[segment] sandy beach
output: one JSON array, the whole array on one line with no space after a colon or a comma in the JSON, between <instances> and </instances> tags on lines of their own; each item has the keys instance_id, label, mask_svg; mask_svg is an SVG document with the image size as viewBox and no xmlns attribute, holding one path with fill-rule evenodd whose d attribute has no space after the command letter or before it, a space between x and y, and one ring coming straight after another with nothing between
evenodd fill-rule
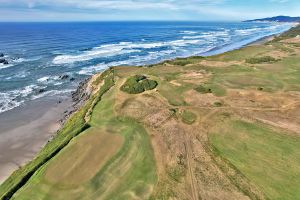
<instances>
[{"instance_id":1,"label":"sandy beach","mask_svg":"<svg viewBox=\"0 0 300 200\"><path fill-rule=\"evenodd\" d=\"M11 173L34 158L47 142L57 131L61 127L59 120L62 119L66 110L70 109L72 104L70 99L64 99L64 100L53 97L47 99L31 101L27 104L7 112L1 113L0 116L0 184L7 178L9 177ZM57 102L61 100L61 104Z\"/></svg>"}]
</instances>

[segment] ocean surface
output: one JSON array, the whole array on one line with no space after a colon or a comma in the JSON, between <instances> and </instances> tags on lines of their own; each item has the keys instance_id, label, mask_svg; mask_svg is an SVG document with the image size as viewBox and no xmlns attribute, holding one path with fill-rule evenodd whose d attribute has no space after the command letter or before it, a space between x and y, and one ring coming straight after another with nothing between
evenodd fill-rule
<instances>
[{"instance_id":1,"label":"ocean surface","mask_svg":"<svg viewBox=\"0 0 300 200\"><path fill-rule=\"evenodd\" d=\"M264 37L283 32L289 29L293 24L259 23L231 23L209 22L99 22L95 23L0 23L0 52L5 54L5 58L10 63L6 65L0 64L0 113L13 109L29 101L40 98L45 98L51 96L68 96L76 87L78 82L90 75L103 70L110 66L154 64L164 60L195 55L212 55L239 48Z\"/></svg>"}]
</instances>

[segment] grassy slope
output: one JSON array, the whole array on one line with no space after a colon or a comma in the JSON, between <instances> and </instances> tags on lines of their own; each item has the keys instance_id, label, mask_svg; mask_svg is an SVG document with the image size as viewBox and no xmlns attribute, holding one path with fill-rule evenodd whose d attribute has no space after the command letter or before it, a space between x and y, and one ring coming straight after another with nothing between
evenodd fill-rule
<instances>
[{"instance_id":1,"label":"grassy slope","mask_svg":"<svg viewBox=\"0 0 300 200\"><path fill-rule=\"evenodd\" d=\"M66 122L64 126L58 133L56 137L44 147L42 151L37 155L35 159L23 167L16 171L1 185L0 190L0 199L8 199L21 187L27 182L36 171L51 159L62 149L75 137L89 127L89 125L84 119L89 113L89 109L94 106L94 105L109 88L113 86L114 83L112 77L114 73L109 71L103 75L106 75L100 78L105 81L103 86L98 93L91 97L80 110L70 117Z\"/></svg>"},{"instance_id":2,"label":"grassy slope","mask_svg":"<svg viewBox=\"0 0 300 200\"><path fill-rule=\"evenodd\" d=\"M52 177L47 174L57 163L64 155L73 146L79 145L80 141L86 134L91 134L89 130L84 134L74 139L71 145L67 147L44 167L39 170L27 184L15 195L13 199L94 199L98 198L105 199L130 199L133 197L142 198L146 198L150 196L153 187L156 181L155 165L152 153L152 148L149 142L148 135L142 126L132 119L116 115L113 110L114 104L114 94L115 90L110 90L96 106L93 111L90 124L93 129L103 133L113 134L117 134L124 138L124 143L119 147L117 153L111 157L103 166L99 167L93 176L89 180L84 179L79 175L75 176L75 181L64 182L64 179L55 182L51 181ZM65 170L76 167L83 170L86 165L85 160L92 159L88 154L84 154L85 158L81 159L80 151L74 151L70 156L78 157L76 163L66 162L61 161L60 168L65 168ZM90 147L95 149L91 153L98 154L100 147L95 146L97 142ZM116 141L107 137L103 144L110 143L115 143ZM90 165L96 165L100 158L96 158ZM83 146L82 153L89 146ZM70 174L75 173L76 169L70 172ZM107 154L103 150L101 154ZM58 168L55 173L59 173ZM108 147L107 151L111 151Z\"/></svg>"},{"instance_id":3,"label":"grassy slope","mask_svg":"<svg viewBox=\"0 0 300 200\"><path fill-rule=\"evenodd\" d=\"M229 120L224 123L219 125L218 129L209 135L211 142L221 156L227 159L243 173L247 178L251 180L261 188L269 199L300 199L300 192L299 188L300 184L299 174L300 170L300 141L298 137L289 136L275 131L260 125L237 120Z\"/></svg>"}]
</instances>

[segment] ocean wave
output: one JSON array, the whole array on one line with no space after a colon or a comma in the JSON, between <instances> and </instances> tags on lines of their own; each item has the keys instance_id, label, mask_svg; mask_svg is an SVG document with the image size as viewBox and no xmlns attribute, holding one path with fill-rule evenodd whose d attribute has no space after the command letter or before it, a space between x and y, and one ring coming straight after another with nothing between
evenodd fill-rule
<instances>
[{"instance_id":1,"label":"ocean wave","mask_svg":"<svg viewBox=\"0 0 300 200\"><path fill-rule=\"evenodd\" d=\"M97 65L92 66L83 68L78 72L78 74L83 75L91 75L97 72L102 71L110 67L115 66L120 66L137 65L141 65L147 63L151 63L151 61L153 62L154 60L159 61L157 60L164 57L168 59L172 53L176 53L176 50L163 50L165 51L149 52L147 53L149 54L142 56L130 56L132 57L126 60L112 62L106 63L101 63ZM166 56L169 56L169 57L165 57Z\"/></svg>"},{"instance_id":2,"label":"ocean wave","mask_svg":"<svg viewBox=\"0 0 300 200\"><path fill-rule=\"evenodd\" d=\"M226 31L218 31L214 32L214 31L209 32L205 32L198 35L188 36L183 36L183 39L190 39L188 40L194 39L192 40L197 39L201 39L205 41L209 41L210 40L218 38L216 37L223 38L228 38L228 37L230 34L228 30L224 30Z\"/></svg>"},{"instance_id":3,"label":"ocean wave","mask_svg":"<svg viewBox=\"0 0 300 200\"><path fill-rule=\"evenodd\" d=\"M12 99L9 94L0 92L0 113L7 112L5 111L11 110L19 106L23 103L24 103L24 100L18 101Z\"/></svg>"},{"instance_id":4,"label":"ocean wave","mask_svg":"<svg viewBox=\"0 0 300 200\"><path fill-rule=\"evenodd\" d=\"M65 90L53 90L47 91L43 93L35 95L34 94L31 98L31 100L34 100L42 98L48 96L46 97L52 96L63 95L67 95L71 94L71 92L75 91L71 89L67 89Z\"/></svg>"},{"instance_id":5,"label":"ocean wave","mask_svg":"<svg viewBox=\"0 0 300 200\"><path fill-rule=\"evenodd\" d=\"M12 59L10 60L14 63L16 63L31 62L39 60L43 57L40 56L36 56L38 57L28 58L18 58Z\"/></svg>"},{"instance_id":6,"label":"ocean wave","mask_svg":"<svg viewBox=\"0 0 300 200\"><path fill-rule=\"evenodd\" d=\"M0 113L10 110L19 106L23 103L25 102L26 98L27 97L31 94L32 94L34 90L38 88L38 86L34 85L29 85L17 90L13 90L5 92L0 92Z\"/></svg>"},{"instance_id":7,"label":"ocean wave","mask_svg":"<svg viewBox=\"0 0 300 200\"><path fill-rule=\"evenodd\" d=\"M197 34L197 32L195 31L181 31L180 34L185 34L190 35Z\"/></svg>"},{"instance_id":8,"label":"ocean wave","mask_svg":"<svg viewBox=\"0 0 300 200\"><path fill-rule=\"evenodd\" d=\"M265 27L257 27L251 28L239 29L235 30L235 33L242 36L247 35L263 33L271 33L275 31L279 31L282 32L282 29L289 28L290 26L291 25L283 24L273 24L273 25Z\"/></svg>"},{"instance_id":9,"label":"ocean wave","mask_svg":"<svg viewBox=\"0 0 300 200\"><path fill-rule=\"evenodd\" d=\"M22 105L27 101L30 100L34 100L48 96L65 95L69 95L73 90L69 89L63 90L52 90L48 91L38 94L37 95L37 90L47 88L35 85L29 85L17 90L13 90L5 92L0 92L0 113L2 113L13 109Z\"/></svg>"},{"instance_id":10,"label":"ocean wave","mask_svg":"<svg viewBox=\"0 0 300 200\"><path fill-rule=\"evenodd\" d=\"M4 65L3 63L0 63L0 69L4 69L9 68L15 66L12 64L8 64Z\"/></svg>"},{"instance_id":11,"label":"ocean wave","mask_svg":"<svg viewBox=\"0 0 300 200\"><path fill-rule=\"evenodd\" d=\"M62 55L58 56L53 59L53 63L58 65L61 64L65 64L77 62L81 62L104 57L111 57L124 54L128 54L141 52L146 49L152 49L166 47L172 48L181 47L202 43L202 40L190 40L180 39L182 40L177 40L161 42L146 43L144 42L139 43L127 42L121 42L117 44L112 44L102 45L98 47L96 47L89 51L84 52L83 54L75 55Z\"/></svg>"},{"instance_id":12,"label":"ocean wave","mask_svg":"<svg viewBox=\"0 0 300 200\"><path fill-rule=\"evenodd\" d=\"M45 84L55 83L54 82L58 80L59 80L59 76L46 76L42 77L36 80L40 83Z\"/></svg>"},{"instance_id":13,"label":"ocean wave","mask_svg":"<svg viewBox=\"0 0 300 200\"><path fill-rule=\"evenodd\" d=\"M118 55L127 54L135 52L139 52L139 50L125 49L123 48L126 48L122 45L117 46L117 45L113 47L114 46L103 45L103 47L102 48L98 48L98 47L88 51L86 51L82 54L76 55L62 55L58 56L53 59L53 64L59 65L60 64L64 64L78 62L86 61L98 58L105 57L117 56Z\"/></svg>"}]
</instances>

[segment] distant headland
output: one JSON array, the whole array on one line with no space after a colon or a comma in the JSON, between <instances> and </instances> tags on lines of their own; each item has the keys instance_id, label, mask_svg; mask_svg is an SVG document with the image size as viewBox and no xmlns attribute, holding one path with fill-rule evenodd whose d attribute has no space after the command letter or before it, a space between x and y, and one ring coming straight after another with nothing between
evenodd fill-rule
<instances>
[{"instance_id":1,"label":"distant headland","mask_svg":"<svg viewBox=\"0 0 300 200\"><path fill-rule=\"evenodd\" d=\"M263 18L259 19L249 20L243 21L246 22L300 22L300 17L296 17L284 16L275 16L277 17Z\"/></svg>"}]
</instances>

